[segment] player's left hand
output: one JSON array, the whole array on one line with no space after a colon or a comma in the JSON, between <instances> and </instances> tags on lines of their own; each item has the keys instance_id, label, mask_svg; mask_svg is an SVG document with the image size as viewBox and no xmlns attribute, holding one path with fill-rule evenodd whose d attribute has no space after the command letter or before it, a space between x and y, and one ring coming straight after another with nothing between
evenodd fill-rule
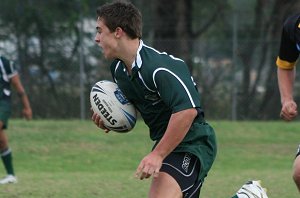
<instances>
[{"instance_id":1,"label":"player's left hand","mask_svg":"<svg viewBox=\"0 0 300 198\"><path fill-rule=\"evenodd\" d=\"M141 180L146 179L152 176L154 177L158 177L159 171L162 165L162 161L163 161L162 157L158 155L153 152L152 152L143 158L143 159L140 163L136 171L135 176L135 177L140 179Z\"/></svg>"},{"instance_id":2,"label":"player's left hand","mask_svg":"<svg viewBox=\"0 0 300 198\"><path fill-rule=\"evenodd\" d=\"M280 113L280 117L285 120L287 121L291 121L293 119L298 115L297 108L297 103L296 105L295 101L291 100L289 101L287 101L282 104L282 108Z\"/></svg>"}]
</instances>

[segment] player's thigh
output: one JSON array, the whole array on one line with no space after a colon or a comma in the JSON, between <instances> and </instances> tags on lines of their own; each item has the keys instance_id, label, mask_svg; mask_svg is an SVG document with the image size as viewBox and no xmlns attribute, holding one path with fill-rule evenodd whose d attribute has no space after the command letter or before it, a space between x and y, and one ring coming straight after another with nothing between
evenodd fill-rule
<instances>
[{"instance_id":1,"label":"player's thigh","mask_svg":"<svg viewBox=\"0 0 300 198\"><path fill-rule=\"evenodd\" d=\"M201 186L202 185L201 180L198 180L199 171L201 166L198 158L190 153L182 152L172 152L163 161L159 176L158 178L154 178L151 186L150 193L150 197L161 198L159 197L165 198L165 197L169 198L186 197L199 197Z\"/></svg>"},{"instance_id":2,"label":"player's thigh","mask_svg":"<svg viewBox=\"0 0 300 198\"><path fill-rule=\"evenodd\" d=\"M5 128L7 128L7 125L10 114L11 113L7 111L2 108L1 109L1 104L0 107L0 152L4 149L6 149L7 148L8 140L6 135L4 131Z\"/></svg>"},{"instance_id":3,"label":"player's thigh","mask_svg":"<svg viewBox=\"0 0 300 198\"><path fill-rule=\"evenodd\" d=\"M152 181L149 193L149 198L182 198L182 193L180 187L174 178L168 174L164 172L159 172L159 173L158 177L153 178Z\"/></svg>"},{"instance_id":4,"label":"player's thigh","mask_svg":"<svg viewBox=\"0 0 300 198\"><path fill-rule=\"evenodd\" d=\"M0 120L0 132L1 132L5 131L3 129L4 124L2 120Z\"/></svg>"},{"instance_id":5,"label":"player's thigh","mask_svg":"<svg viewBox=\"0 0 300 198\"><path fill-rule=\"evenodd\" d=\"M8 140L7 136L2 128L3 124L1 120L0 123L0 128L1 126L0 131L0 153L4 148L5 150L8 146Z\"/></svg>"},{"instance_id":6,"label":"player's thigh","mask_svg":"<svg viewBox=\"0 0 300 198\"><path fill-rule=\"evenodd\" d=\"M8 144L8 140L6 134L4 133L4 129L6 129L8 125L8 121L10 117L11 113L11 104L8 102L4 100L0 100L0 151L7 148Z\"/></svg>"}]
</instances>

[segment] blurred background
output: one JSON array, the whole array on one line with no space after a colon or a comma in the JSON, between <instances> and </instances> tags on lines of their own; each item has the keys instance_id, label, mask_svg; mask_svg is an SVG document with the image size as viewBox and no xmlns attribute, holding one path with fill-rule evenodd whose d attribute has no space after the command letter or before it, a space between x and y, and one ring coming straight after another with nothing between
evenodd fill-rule
<instances>
[{"instance_id":1,"label":"blurred background","mask_svg":"<svg viewBox=\"0 0 300 198\"><path fill-rule=\"evenodd\" d=\"M279 120L280 100L276 77L277 68L275 64L278 53L283 20L289 15L300 11L300 0L145 0L131 0L141 10L143 17L143 41L148 45L184 59L188 64L200 91L207 119L239 120ZM96 8L102 4L111 1L97 0L1 0L0 7L0 54L15 61L18 67L21 78L30 99L35 119L90 119L90 112L89 95L92 85L96 82L104 79L111 80L109 68L110 62L104 60L100 48L94 43L96 19ZM14 117L21 117L20 101L15 92L13 96L14 112ZM300 101L300 91L296 91L295 96L296 102ZM296 83L295 90L299 89L300 83Z\"/></svg>"}]
</instances>

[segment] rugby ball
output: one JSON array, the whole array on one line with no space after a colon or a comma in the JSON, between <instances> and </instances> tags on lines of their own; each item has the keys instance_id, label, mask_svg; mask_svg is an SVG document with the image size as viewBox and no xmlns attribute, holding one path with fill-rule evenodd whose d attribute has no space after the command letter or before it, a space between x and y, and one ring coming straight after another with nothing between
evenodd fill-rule
<instances>
[{"instance_id":1,"label":"rugby ball","mask_svg":"<svg viewBox=\"0 0 300 198\"><path fill-rule=\"evenodd\" d=\"M99 115L104 124L107 129L118 132L127 132L131 130L135 125L137 117L135 108L133 104L128 101L128 100L118 87L119 86L115 83L107 80L103 80L96 83L92 88L90 94L90 101L93 111Z\"/></svg>"}]
</instances>

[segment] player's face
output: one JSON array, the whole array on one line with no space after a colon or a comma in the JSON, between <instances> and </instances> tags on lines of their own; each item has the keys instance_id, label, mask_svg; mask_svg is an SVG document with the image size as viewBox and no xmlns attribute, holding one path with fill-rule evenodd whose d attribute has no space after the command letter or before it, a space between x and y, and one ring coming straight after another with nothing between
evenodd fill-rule
<instances>
[{"instance_id":1,"label":"player's face","mask_svg":"<svg viewBox=\"0 0 300 198\"><path fill-rule=\"evenodd\" d=\"M97 32L95 38L95 42L102 48L104 56L107 59L112 59L117 58L116 54L117 42L115 35L115 32L111 32L105 24L102 19L98 18L97 21L96 28Z\"/></svg>"}]
</instances>

